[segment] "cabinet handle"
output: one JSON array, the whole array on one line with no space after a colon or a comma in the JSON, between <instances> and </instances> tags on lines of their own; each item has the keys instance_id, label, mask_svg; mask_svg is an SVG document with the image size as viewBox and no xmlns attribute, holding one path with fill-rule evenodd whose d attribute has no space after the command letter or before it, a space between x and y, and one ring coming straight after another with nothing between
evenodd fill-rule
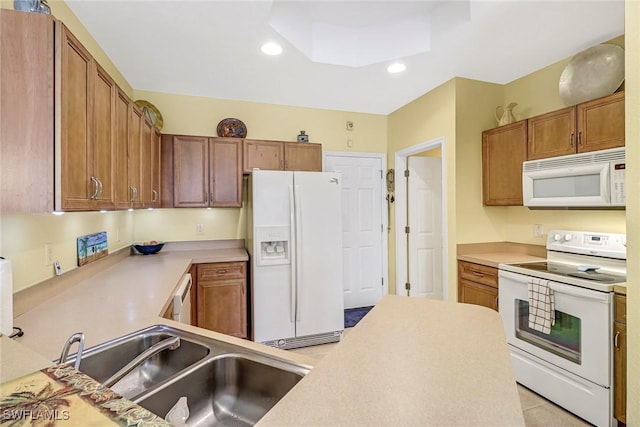
<instances>
[{"instance_id":1,"label":"cabinet handle","mask_svg":"<svg viewBox=\"0 0 640 427\"><path fill-rule=\"evenodd\" d=\"M136 201L137 195L137 190L135 186L131 185L129 187L131 191L131 195L130 202L132 203Z\"/></svg>"},{"instance_id":2,"label":"cabinet handle","mask_svg":"<svg viewBox=\"0 0 640 427\"><path fill-rule=\"evenodd\" d=\"M159 195L158 191L154 190L152 190L153 198L152 197L152 202L155 203L158 201Z\"/></svg>"},{"instance_id":3,"label":"cabinet handle","mask_svg":"<svg viewBox=\"0 0 640 427\"><path fill-rule=\"evenodd\" d=\"M476 271L471 271L473 275L477 276L478 277L484 277L484 274Z\"/></svg>"},{"instance_id":4,"label":"cabinet handle","mask_svg":"<svg viewBox=\"0 0 640 427\"><path fill-rule=\"evenodd\" d=\"M577 142L579 146L582 146L581 131L579 131L577 135Z\"/></svg>"},{"instance_id":5,"label":"cabinet handle","mask_svg":"<svg viewBox=\"0 0 640 427\"><path fill-rule=\"evenodd\" d=\"M280 169L283 170L284 170L284 161L282 160L280 160Z\"/></svg>"},{"instance_id":6,"label":"cabinet handle","mask_svg":"<svg viewBox=\"0 0 640 427\"><path fill-rule=\"evenodd\" d=\"M572 132L569 137L569 141L570 147L574 147L573 141L574 133Z\"/></svg>"},{"instance_id":7,"label":"cabinet handle","mask_svg":"<svg viewBox=\"0 0 640 427\"><path fill-rule=\"evenodd\" d=\"M102 196L103 192L103 185L102 181L98 178L96 178L98 182L99 186L99 191L97 197L98 198Z\"/></svg>"},{"instance_id":8,"label":"cabinet handle","mask_svg":"<svg viewBox=\"0 0 640 427\"><path fill-rule=\"evenodd\" d=\"M495 305L497 311L499 307L499 296L496 296L495 301Z\"/></svg>"},{"instance_id":9,"label":"cabinet handle","mask_svg":"<svg viewBox=\"0 0 640 427\"><path fill-rule=\"evenodd\" d=\"M217 270L216 273L219 274L226 274L228 271L225 269L220 269L222 270Z\"/></svg>"},{"instance_id":10,"label":"cabinet handle","mask_svg":"<svg viewBox=\"0 0 640 427\"><path fill-rule=\"evenodd\" d=\"M94 192L90 197L91 200L95 200L98 196L99 192L99 183L97 178L93 176L90 177L90 178L94 185Z\"/></svg>"},{"instance_id":11,"label":"cabinet handle","mask_svg":"<svg viewBox=\"0 0 640 427\"><path fill-rule=\"evenodd\" d=\"M618 345L618 340L620 335L620 331L617 331L614 338L614 348L615 346L616 350L620 350L619 343Z\"/></svg>"}]
</instances>

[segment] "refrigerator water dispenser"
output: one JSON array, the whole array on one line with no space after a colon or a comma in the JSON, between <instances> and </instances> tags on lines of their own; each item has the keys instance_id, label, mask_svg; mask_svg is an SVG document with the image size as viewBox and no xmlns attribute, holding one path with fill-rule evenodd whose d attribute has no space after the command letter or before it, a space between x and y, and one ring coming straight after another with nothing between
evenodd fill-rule
<instances>
[{"instance_id":1,"label":"refrigerator water dispenser","mask_svg":"<svg viewBox=\"0 0 640 427\"><path fill-rule=\"evenodd\" d=\"M264 264L281 264L282 262L287 263L289 258L289 241L268 241L266 242L260 242L260 255Z\"/></svg>"}]
</instances>

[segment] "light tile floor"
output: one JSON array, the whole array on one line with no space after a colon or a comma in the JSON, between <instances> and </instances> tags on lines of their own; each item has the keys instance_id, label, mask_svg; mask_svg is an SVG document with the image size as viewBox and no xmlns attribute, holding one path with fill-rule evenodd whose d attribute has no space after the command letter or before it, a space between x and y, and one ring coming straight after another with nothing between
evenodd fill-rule
<instances>
[{"instance_id":1,"label":"light tile floor","mask_svg":"<svg viewBox=\"0 0 640 427\"><path fill-rule=\"evenodd\" d=\"M518 390L524 417L526 427L586 427L591 425L580 418L565 410L528 389L522 386L518 385ZM327 355L338 343L332 343L290 350L313 358L320 359ZM350 329L346 329L344 335L348 334Z\"/></svg>"}]
</instances>

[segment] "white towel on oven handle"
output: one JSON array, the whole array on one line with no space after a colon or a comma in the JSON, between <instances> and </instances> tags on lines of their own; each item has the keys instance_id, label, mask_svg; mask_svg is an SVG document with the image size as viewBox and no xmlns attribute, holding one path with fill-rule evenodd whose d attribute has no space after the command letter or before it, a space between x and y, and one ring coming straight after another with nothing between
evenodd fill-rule
<instances>
[{"instance_id":1,"label":"white towel on oven handle","mask_svg":"<svg viewBox=\"0 0 640 427\"><path fill-rule=\"evenodd\" d=\"M555 323L555 311L553 290L550 288L548 280L532 278L528 281L528 289L529 311L528 324L529 328L539 331L546 334L550 334L551 328Z\"/></svg>"}]
</instances>

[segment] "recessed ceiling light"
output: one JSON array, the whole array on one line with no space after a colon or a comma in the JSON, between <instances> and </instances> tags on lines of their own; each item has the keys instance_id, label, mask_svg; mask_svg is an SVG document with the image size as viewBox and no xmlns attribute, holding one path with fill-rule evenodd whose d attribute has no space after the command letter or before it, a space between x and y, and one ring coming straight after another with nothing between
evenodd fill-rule
<instances>
[{"instance_id":1,"label":"recessed ceiling light","mask_svg":"<svg viewBox=\"0 0 640 427\"><path fill-rule=\"evenodd\" d=\"M400 63L393 63L387 67L387 71L390 73L394 74L402 72L406 70L406 66L404 64Z\"/></svg>"},{"instance_id":2,"label":"recessed ceiling light","mask_svg":"<svg viewBox=\"0 0 640 427\"><path fill-rule=\"evenodd\" d=\"M272 56L279 55L282 53L283 49L280 45L274 42L268 42L264 44L263 44L261 48L261 51L266 54Z\"/></svg>"}]
</instances>

